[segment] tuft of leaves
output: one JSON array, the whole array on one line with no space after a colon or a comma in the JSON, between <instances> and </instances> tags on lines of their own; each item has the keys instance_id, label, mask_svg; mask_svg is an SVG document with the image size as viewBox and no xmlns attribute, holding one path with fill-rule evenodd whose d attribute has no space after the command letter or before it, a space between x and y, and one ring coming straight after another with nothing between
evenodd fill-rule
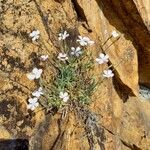
<instances>
[{"instance_id":1,"label":"tuft of leaves","mask_svg":"<svg viewBox=\"0 0 150 150\"><path fill-rule=\"evenodd\" d=\"M54 107L60 108L61 107L66 104L59 98L59 93L62 92L68 92L70 96L70 102L73 101L79 102L81 104L89 104L91 100L91 95L96 85L96 81L95 80L90 73L93 67L94 63L93 59L91 54L88 54L84 49L84 53L80 57L76 57L70 56L68 60L67 61L63 61L56 60L55 64L57 69L57 72L53 80L52 81L45 90L46 92L46 97L48 100L48 105ZM67 46L68 45L65 45L65 50ZM68 53L69 55L69 50Z\"/></svg>"}]
</instances>

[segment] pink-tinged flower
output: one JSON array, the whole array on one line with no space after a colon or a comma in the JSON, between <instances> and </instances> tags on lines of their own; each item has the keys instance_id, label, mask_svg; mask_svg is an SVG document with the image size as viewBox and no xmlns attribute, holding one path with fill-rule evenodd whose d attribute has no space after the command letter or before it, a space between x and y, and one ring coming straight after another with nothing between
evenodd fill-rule
<instances>
[{"instance_id":1,"label":"pink-tinged flower","mask_svg":"<svg viewBox=\"0 0 150 150\"><path fill-rule=\"evenodd\" d=\"M67 92L60 92L59 97L60 98L65 102L67 102L69 100L69 96Z\"/></svg>"},{"instance_id":2,"label":"pink-tinged flower","mask_svg":"<svg viewBox=\"0 0 150 150\"><path fill-rule=\"evenodd\" d=\"M112 70L108 69L110 70L104 70L103 75L104 77L109 78L113 77L114 76L114 72L113 74Z\"/></svg>"},{"instance_id":3,"label":"pink-tinged flower","mask_svg":"<svg viewBox=\"0 0 150 150\"><path fill-rule=\"evenodd\" d=\"M27 78L30 80L32 80L40 78L41 75L43 71L42 69L38 69L35 67L32 71L32 72L27 74Z\"/></svg>"},{"instance_id":4,"label":"pink-tinged flower","mask_svg":"<svg viewBox=\"0 0 150 150\"><path fill-rule=\"evenodd\" d=\"M38 98L34 97L35 98L31 98L28 100L29 104L27 105L27 109L31 109L32 111L37 107L39 106Z\"/></svg>"},{"instance_id":5,"label":"pink-tinged flower","mask_svg":"<svg viewBox=\"0 0 150 150\"><path fill-rule=\"evenodd\" d=\"M65 40L68 36L69 38L69 33L68 35L67 31L62 32L64 33L59 33L59 38L58 36L59 41L61 40Z\"/></svg>"},{"instance_id":6,"label":"pink-tinged flower","mask_svg":"<svg viewBox=\"0 0 150 150\"><path fill-rule=\"evenodd\" d=\"M59 53L57 58L62 61L64 61L68 60L68 57L66 53Z\"/></svg>"},{"instance_id":7,"label":"pink-tinged flower","mask_svg":"<svg viewBox=\"0 0 150 150\"><path fill-rule=\"evenodd\" d=\"M107 63L108 61L109 56L106 54L106 55L102 53L100 53L98 58L96 58L96 62L99 64Z\"/></svg>"}]
</instances>

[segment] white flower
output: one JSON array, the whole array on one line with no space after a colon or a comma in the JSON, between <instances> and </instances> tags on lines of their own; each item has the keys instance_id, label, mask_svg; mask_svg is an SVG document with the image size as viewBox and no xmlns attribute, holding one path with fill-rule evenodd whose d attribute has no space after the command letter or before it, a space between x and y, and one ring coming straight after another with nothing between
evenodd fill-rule
<instances>
[{"instance_id":1,"label":"white flower","mask_svg":"<svg viewBox=\"0 0 150 150\"><path fill-rule=\"evenodd\" d=\"M78 36L79 39L77 39L77 42L79 42L81 46L87 46L89 44L90 45L94 44L94 41L92 41L87 37Z\"/></svg>"},{"instance_id":2,"label":"white flower","mask_svg":"<svg viewBox=\"0 0 150 150\"><path fill-rule=\"evenodd\" d=\"M43 55L39 58L43 61L44 61L48 59L48 55Z\"/></svg>"},{"instance_id":3,"label":"white flower","mask_svg":"<svg viewBox=\"0 0 150 150\"><path fill-rule=\"evenodd\" d=\"M112 32L112 36L115 38L119 36L119 35L115 30Z\"/></svg>"},{"instance_id":4,"label":"white flower","mask_svg":"<svg viewBox=\"0 0 150 150\"><path fill-rule=\"evenodd\" d=\"M71 54L72 55L73 55L77 57L79 57L82 53L81 48L80 47L74 48L76 47L71 47L71 51L72 49Z\"/></svg>"},{"instance_id":5,"label":"white flower","mask_svg":"<svg viewBox=\"0 0 150 150\"><path fill-rule=\"evenodd\" d=\"M102 63L108 62L109 55L108 57L107 53L106 55L102 53L100 53L98 58L96 58L96 62L100 64L104 64Z\"/></svg>"},{"instance_id":6,"label":"white flower","mask_svg":"<svg viewBox=\"0 0 150 150\"><path fill-rule=\"evenodd\" d=\"M40 31L39 30L36 30L32 31L29 35L32 39L32 41L36 41L39 37Z\"/></svg>"},{"instance_id":7,"label":"white flower","mask_svg":"<svg viewBox=\"0 0 150 150\"><path fill-rule=\"evenodd\" d=\"M38 99L39 98L33 97L35 98L31 98L28 100L29 104L27 105L27 109L31 109L32 111L37 107L38 107L39 104Z\"/></svg>"},{"instance_id":8,"label":"white flower","mask_svg":"<svg viewBox=\"0 0 150 150\"><path fill-rule=\"evenodd\" d=\"M68 60L68 58L67 54L63 53L59 53L57 58L62 61Z\"/></svg>"},{"instance_id":9,"label":"white flower","mask_svg":"<svg viewBox=\"0 0 150 150\"><path fill-rule=\"evenodd\" d=\"M59 33L59 35L58 39L60 40L64 40L70 35L66 32L68 31L64 31L64 33Z\"/></svg>"},{"instance_id":10,"label":"white flower","mask_svg":"<svg viewBox=\"0 0 150 150\"><path fill-rule=\"evenodd\" d=\"M43 95L42 87L38 87L40 88L32 93L33 96L38 98L42 95Z\"/></svg>"},{"instance_id":11,"label":"white flower","mask_svg":"<svg viewBox=\"0 0 150 150\"><path fill-rule=\"evenodd\" d=\"M32 80L40 78L41 75L43 70L41 69L34 68L32 71L32 72L27 74L27 78L30 80Z\"/></svg>"},{"instance_id":12,"label":"white flower","mask_svg":"<svg viewBox=\"0 0 150 150\"><path fill-rule=\"evenodd\" d=\"M60 92L59 97L60 98L65 102L67 102L69 98L69 96L67 92Z\"/></svg>"},{"instance_id":13,"label":"white flower","mask_svg":"<svg viewBox=\"0 0 150 150\"><path fill-rule=\"evenodd\" d=\"M104 70L103 76L107 78L113 77L114 76L114 72L113 74L112 70L108 69L110 70Z\"/></svg>"}]
</instances>

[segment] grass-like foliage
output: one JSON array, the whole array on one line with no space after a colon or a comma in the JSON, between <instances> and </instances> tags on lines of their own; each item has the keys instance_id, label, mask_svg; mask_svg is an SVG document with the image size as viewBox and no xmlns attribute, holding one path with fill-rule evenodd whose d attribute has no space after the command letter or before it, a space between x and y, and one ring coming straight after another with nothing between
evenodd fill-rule
<instances>
[{"instance_id":1,"label":"grass-like foliage","mask_svg":"<svg viewBox=\"0 0 150 150\"><path fill-rule=\"evenodd\" d=\"M46 97L48 98L48 105L51 106L57 107L59 108L67 104L59 97L60 92L67 92L69 95L69 99L68 103L70 103L73 101L78 102L81 104L89 104L91 97L91 95L96 85L95 79L94 78L92 74L91 76L91 71L93 67L94 63L91 53L87 54L89 53L85 50L87 49L82 50L83 54L78 57L73 56L69 53L71 52L66 43L64 45L63 43L63 48L62 52L65 52L69 56L67 60L65 61L60 61L56 58L55 57L56 62L55 63L57 69L56 73L57 72L53 80L49 86L50 86L47 90L46 94L47 93ZM67 52L66 50L67 48Z\"/></svg>"}]
</instances>

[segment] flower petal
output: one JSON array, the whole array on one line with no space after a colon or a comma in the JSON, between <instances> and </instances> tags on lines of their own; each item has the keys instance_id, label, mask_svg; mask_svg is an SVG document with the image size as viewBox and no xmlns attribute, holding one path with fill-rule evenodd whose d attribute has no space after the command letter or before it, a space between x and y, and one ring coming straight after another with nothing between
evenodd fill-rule
<instances>
[{"instance_id":1,"label":"flower petal","mask_svg":"<svg viewBox=\"0 0 150 150\"><path fill-rule=\"evenodd\" d=\"M67 31L64 31L64 35L67 35Z\"/></svg>"},{"instance_id":2,"label":"flower petal","mask_svg":"<svg viewBox=\"0 0 150 150\"><path fill-rule=\"evenodd\" d=\"M35 34L33 32L28 35L31 37L33 37Z\"/></svg>"},{"instance_id":3,"label":"flower petal","mask_svg":"<svg viewBox=\"0 0 150 150\"><path fill-rule=\"evenodd\" d=\"M36 97L40 97L41 95L42 94L38 91L35 91L31 94Z\"/></svg>"},{"instance_id":4,"label":"flower petal","mask_svg":"<svg viewBox=\"0 0 150 150\"><path fill-rule=\"evenodd\" d=\"M83 37L83 40L87 42L91 41L90 40L88 37Z\"/></svg>"},{"instance_id":5,"label":"flower petal","mask_svg":"<svg viewBox=\"0 0 150 150\"><path fill-rule=\"evenodd\" d=\"M61 98L65 97L63 96L63 92L60 92L59 95L60 99Z\"/></svg>"},{"instance_id":6,"label":"flower petal","mask_svg":"<svg viewBox=\"0 0 150 150\"><path fill-rule=\"evenodd\" d=\"M38 73L38 69L36 67L34 68L33 68L32 72L33 74L37 74Z\"/></svg>"},{"instance_id":7,"label":"flower petal","mask_svg":"<svg viewBox=\"0 0 150 150\"><path fill-rule=\"evenodd\" d=\"M90 45L92 45L96 42L92 41L89 41L88 44Z\"/></svg>"},{"instance_id":8,"label":"flower petal","mask_svg":"<svg viewBox=\"0 0 150 150\"><path fill-rule=\"evenodd\" d=\"M104 62L102 59L98 58L96 58L96 62L100 64L103 64Z\"/></svg>"},{"instance_id":9,"label":"flower petal","mask_svg":"<svg viewBox=\"0 0 150 150\"><path fill-rule=\"evenodd\" d=\"M116 38L117 37L120 35L114 30L112 33L112 36Z\"/></svg>"},{"instance_id":10,"label":"flower petal","mask_svg":"<svg viewBox=\"0 0 150 150\"><path fill-rule=\"evenodd\" d=\"M78 36L79 40L82 40L82 36Z\"/></svg>"},{"instance_id":11,"label":"flower petal","mask_svg":"<svg viewBox=\"0 0 150 150\"><path fill-rule=\"evenodd\" d=\"M109 76L113 77L114 75L114 73L113 73Z\"/></svg>"},{"instance_id":12,"label":"flower petal","mask_svg":"<svg viewBox=\"0 0 150 150\"><path fill-rule=\"evenodd\" d=\"M77 46L76 51L81 51L81 49L82 48L78 47Z\"/></svg>"},{"instance_id":13,"label":"flower petal","mask_svg":"<svg viewBox=\"0 0 150 150\"><path fill-rule=\"evenodd\" d=\"M27 78L30 80L34 80L35 79L35 75L33 73L29 73L28 75L27 73Z\"/></svg>"},{"instance_id":14,"label":"flower petal","mask_svg":"<svg viewBox=\"0 0 150 150\"><path fill-rule=\"evenodd\" d=\"M75 47L71 47L71 50L74 51L75 49Z\"/></svg>"},{"instance_id":15,"label":"flower petal","mask_svg":"<svg viewBox=\"0 0 150 150\"><path fill-rule=\"evenodd\" d=\"M107 73L110 74L112 73L112 70L108 69L110 70L107 70Z\"/></svg>"},{"instance_id":16,"label":"flower petal","mask_svg":"<svg viewBox=\"0 0 150 150\"><path fill-rule=\"evenodd\" d=\"M36 34L40 34L40 31L38 30L36 30Z\"/></svg>"},{"instance_id":17,"label":"flower petal","mask_svg":"<svg viewBox=\"0 0 150 150\"><path fill-rule=\"evenodd\" d=\"M65 102L67 102L69 98L68 96L66 97L64 97L63 100Z\"/></svg>"},{"instance_id":18,"label":"flower petal","mask_svg":"<svg viewBox=\"0 0 150 150\"><path fill-rule=\"evenodd\" d=\"M33 98L29 98L28 101L30 103L32 103Z\"/></svg>"},{"instance_id":19,"label":"flower petal","mask_svg":"<svg viewBox=\"0 0 150 150\"><path fill-rule=\"evenodd\" d=\"M102 71L105 73L103 74L107 74L108 73L107 70Z\"/></svg>"},{"instance_id":20,"label":"flower petal","mask_svg":"<svg viewBox=\"0 0 150 150\"><path fill-rule=\"evenodd\" d=\"M41 70L40 68L35 76L36 79L40 78L43 71L42 69Z\"/></svg>"},{"instance_id":21,"label":"flower petal","mask_svg":"<svg viewBox=\"0 0 150 150\"><path fill-rule=\"evenodd\" d=\"M65 97L69 96L68 95L67 91L66 93L65 91L63 95L65 96L63 97Z\"/></svg>"},{"instance_id":22,"label":"flower petal","mask_svg":"<svg viewBox=\"0 0 150 150\"><path fill-rule=\"evenodd\" d=\"M29 103L27 106L27 109L31 109L32 107L31 103L30 105Z\"/></svg>"},{"instance_id":23,"label":"flower petal","mask_svg":"<svg viewBox=\"0 0 150 150\"><path fill-rule=\"evenodd\" d=\"M38 91L42 91L43 90L42 87L39 87Z\"/></svg>"},{"instance_id":24,"label":"flower petal","mask_svg":"<svg viewBox=\"0 0 150 150\"><path fill-rule=\"evenodd\" d=\"M35 98L30 98L28 101L32 104L36 103L38 100L38 98L34 97Z\"/></svg>"},{"instance_id":25,"label":"flower petal","mask_svg":"<svg viewBox=\"0 0 150 150\"><path fill-rule=\"evenodd\" d=\"M30 109L33 111L34 109L35 111L35 106L33 104Z\"/></svg>"},{"instance_id":26,"label":"flower petal","mask_svg":"<svg viewBox=\"0 0 150 150\"><path fill-rule=\"evenodd\" d=\"M104 58L105 56L105 54L103 53L101 53L99 54L100 58Z\"/></svg>"}]
</instances>

